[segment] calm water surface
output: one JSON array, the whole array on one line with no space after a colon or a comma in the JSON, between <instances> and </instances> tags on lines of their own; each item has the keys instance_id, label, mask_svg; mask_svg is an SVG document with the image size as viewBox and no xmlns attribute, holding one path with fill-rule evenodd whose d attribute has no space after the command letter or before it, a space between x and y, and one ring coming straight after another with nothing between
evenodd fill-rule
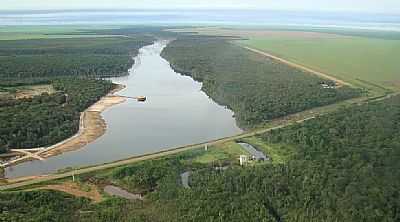
<instances>
[{"instance_id":1,"label":"calm water surface","mask_svg":"<svg viewBox=\"0 0 400 222\"><path fill-rule=\"evenodd\" d=\"M144 103L139 103L133 100L112 107L104 112L103 116L107 123L108 127L106 134L94 142L79 150L52 157L44 161L33 161L14 166L6 169L6 176L10 178L51 173L69 167L80 167L114 161L136 155L148 154L168 148L203 142L241 133L241 129L237 127L232 111L215 103L201 90L201 83L195 82L192 78L178 74L171 69L169 63L160 56L162 49L167 45L167 41L160 41L141 49L134 66L130 71L130 76L112 79L113 82L123 84L128 87L118 93L125 96L147 96L148 100Z\"/></svg>"}]
</instances>

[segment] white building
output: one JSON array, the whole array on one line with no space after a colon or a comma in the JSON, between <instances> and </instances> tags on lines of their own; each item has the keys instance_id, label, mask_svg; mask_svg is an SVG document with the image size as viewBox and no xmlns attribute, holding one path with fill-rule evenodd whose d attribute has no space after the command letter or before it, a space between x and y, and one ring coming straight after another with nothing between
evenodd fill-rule
<instances>
[{"instance_id":1,"label":"white building","mask_svg":"<svg viewBox=\"0 0 400 222\"><path fill-rule=\"evenodd\" d=\"M245 155L240 155L239 160L241 166L245 165L248 161L248 157Z\"/></svg>"}]
</instances>

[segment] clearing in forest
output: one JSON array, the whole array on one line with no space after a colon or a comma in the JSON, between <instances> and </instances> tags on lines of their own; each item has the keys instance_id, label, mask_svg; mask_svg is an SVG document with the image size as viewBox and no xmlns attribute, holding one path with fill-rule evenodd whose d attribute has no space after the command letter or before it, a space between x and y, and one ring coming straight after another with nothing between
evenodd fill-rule
<instances>
[{"instance_id":1,"label":"clearing in forest","mask_svg":"<svg viewBox=\"0 0 400 222\"><path fill-rule=\"evenodd\" d=\"M0 99L3 98L9 98L7 97L19 99L26 98L32 98L32 97L40 95L44 93L51 94L55 92L55 90L51 84L45 84L41 85L32 85L13 87L0 87Z\"/></svg>"},{"instance_id":2,"label":"clearing in forest","mask_svg":"<svg viewBox=\"0 0 400 222\"><path fill-rule=\"evenodd\" d=\"M66 182L59 184L55 184L45 185L45 186L33 189L31 190L52 190L64 192L72 195L76 197L82 197L87 198L91 200L96 203L101 202L102 200L102 196L95 185L91 184L81 184L74 182Z\"/></svg>"}]
</instances>

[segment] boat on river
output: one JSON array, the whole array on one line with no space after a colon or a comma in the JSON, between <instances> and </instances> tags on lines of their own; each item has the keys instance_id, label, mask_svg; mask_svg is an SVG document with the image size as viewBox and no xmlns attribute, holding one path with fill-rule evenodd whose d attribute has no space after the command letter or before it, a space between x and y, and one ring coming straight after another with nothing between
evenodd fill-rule
<instances>
[{"instance_id":1,"label":"boat on river","mask_svg":"<svg viewBox=\"0 0 400 222\"><path fill-rule=\"evenodd\" d=\"M144 102L148 99L144 96L139 96L135 99L138 99L136 100L140 102Z\"/></svg>"}]
</instances>

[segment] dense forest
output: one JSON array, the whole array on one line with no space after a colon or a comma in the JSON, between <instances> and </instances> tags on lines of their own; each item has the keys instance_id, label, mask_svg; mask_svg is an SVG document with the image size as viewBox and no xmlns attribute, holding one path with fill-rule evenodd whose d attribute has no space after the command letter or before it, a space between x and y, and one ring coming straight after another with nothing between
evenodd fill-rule
<instances>
[{"instance_id":1,"label":"dense forest","mask_svg":"<svg viewBox=\"0 0 400 222\"><path fill-rule=\"evenodd\" d=\"M0 78L5 79L15 79L41 77L70 76L78 76L103 77L125 75L134 62L132 57L137 55L139 48L152 43L153 38L148 36L138 35L139 36L119 37L77 38L65 39L15 40L17 41L0 41Z\"/></svg>"},{"instance_id":2,"label":"dense forest","mask_svg":"<svg viewBox=\"0 0 400 222\"><path fill-rule=\"evenodd\" d=\"M62 79L48 80L48 83L53 85L56 93L50 95L45 93L41 95L32 98L16 99L4 99L0 100L0 153L5 152L10 148L29 148L50 145L58 142L71 136L78 131L79 125L80 113L85 109L110 91L115 86L109 81L98 80L67 78Z\"/></svg>"},{"instance_id":3,"label":"dense forest","mask_svg":"<svg viewBox=\"0 0 400 222\"><path fill-rule=\"evenodd\" d=\"M35 192L28 192L16 194L14 193L1 193L0 204L0 221L9 221L15 222L19 221L34 222L58 222L75 221L78 210L89 204L89 200L83 198L77 199L69 195L60 192L40 191Z\"/></svg>"},{"instance_id":4,"label":"dense forest","mask_svg":"<svg viewBox=\"0 0 400 222\"><path fill-rule=\"evenodd\" d=\"M261 124L274 118L284 116L311 108L328 104L358 96L360 91L346 87L328 89L321 86L322 82L330 85L334 83L294 68L282 64L248 51L223 39L210 37L187 36L179 38L168 45L162 54L176 71L190 76L203 83L203 90L219 103L229 106L235 112L236 118L241 126L246 128Z\"/></svg>"},{"instance_id":5,"label":"dense forest","mask_svg":"<svg viewBox=\"0 0 400 222\"><path fill-rule=\"evenodd\" d=\"M16 99L9 96L0 97L0 153L6 152L10 148L28 148L51 145L69 137L76 133L79 127L79 118L82 111L106 94L114 87L111 82L99 80L104 77L126 75L134 62L132 57L137 55L139 48L152 43L154 37L144 33L133 32L134 29L129 29L124 32L125 36L103 37L96 37L94 32L92 37L81 38L20 40L0 41L0 93L13 93L13 87L18 87L39 84L51 84L57 93L49 94L45 93L32 98ZM119 35L117 30L106 30Z\"/></svg>"},{"instance_id":6,"label":"dense forest","mask_svg":"<svg viewBox=\"0 0 400 222\"><path fill-rule=\"evenodd\" d=\"M191 221L203 221L210 218L210 212L215 218L222 217L224 221L247 221L239 218L248 218L248 221L338 221L400 221L400 215L400 166L399 162L400 154L400 96L387 100L350 108L300 124L271 132L260 137L268 144L278 144L296 148L292 159L285 164L272 166L268 165L240 170L227 171L223 173L213 172L205 172L194 178L193 187L189 197L184 196L179 202L183 204ZM269 214L274 220L266 219L265 214Z\"/></svg>"},{"instance_id":7,"label":"dense forest","mask_svg":"<svg viewBox=\"0 0 400 222\"><path fill-rule=\"evenodd\" d=\"M5 222L9 218L19 218L12 221L46 221L123 221L251 221L258 222L297 221L316 221L335 222L339 221L364 222L395 222L400 220L400 160L400 95L389 99L343 109L331 114L261 135L259 139L270 145L279 144L281 148L294 147L294 153L286 162L277 164L258 164L242 168L229 162L227 170L216 170L213 166L223 163L200 164L193 161L200 151L192 152L117 168L109 172L81 176L81 180L94 177L99 181L111 181L133 192L147 193L145 201L128 201L115 198L108 199L99 204L89 204L80 199L64 196L56 192L39 192L0 194L0 208ZM185 189L180 185L179 174L186 170L193 171L190 181L190 189ZM59 202L69 204L67 211L70 217L60 214L65 210ZM41 204L28 205L33 199L42 200ZM45 209L46 214L38 214Z\"/></svg>"},{"instance_id":8,"label":"dense forest","mask_svg":"<svg viewBox=\"0 0 400 222\"><path fill-rule=\"evenodd\" d=\"M114 169L77 176L79 183L89 182L101 187L107 184L115 184L131 192L145 195L145 199L131 201L108 197L100 203L94 203L84 198L77 198L61 192L40 190L0 193L0 221L120 221L151 222L206 221L303 222L337 222L341 221L362 222L400 222L400 95L387 99L341 109L332 113L302 123L276 130L257 136L258 140L272 149L280 149L278 153L290 153L284 161L259 163L244 167L238 166L237 153L218 156L217 160L203 161L208 153L202 149L119 167ZM10 148L26 148L53 144L74 134L78 130L80 112L111 90L114 86L111 82L92 78L123 74L132 62L127 55L134 55L141 44L147 44L147 40L130 38L75 39L0 41L0 87L8 88L33 84L50 84L55 88L55 93L20 99L0 99L0 153L5 152ZM251 127L277 117L358 96L362 92L346 87L327 89L321 86L322 82L329 84L333 83L253 54L222 39L215 38L181 37L166 48L163 55L176 70L203 82L203 89L215 100L232 108L242 126ZM136 33L131 29L105 30L103 34L115 34L132 35ZM180 173L191 171L188 189L182 186Z\"/></svg>"}]
</instances>

